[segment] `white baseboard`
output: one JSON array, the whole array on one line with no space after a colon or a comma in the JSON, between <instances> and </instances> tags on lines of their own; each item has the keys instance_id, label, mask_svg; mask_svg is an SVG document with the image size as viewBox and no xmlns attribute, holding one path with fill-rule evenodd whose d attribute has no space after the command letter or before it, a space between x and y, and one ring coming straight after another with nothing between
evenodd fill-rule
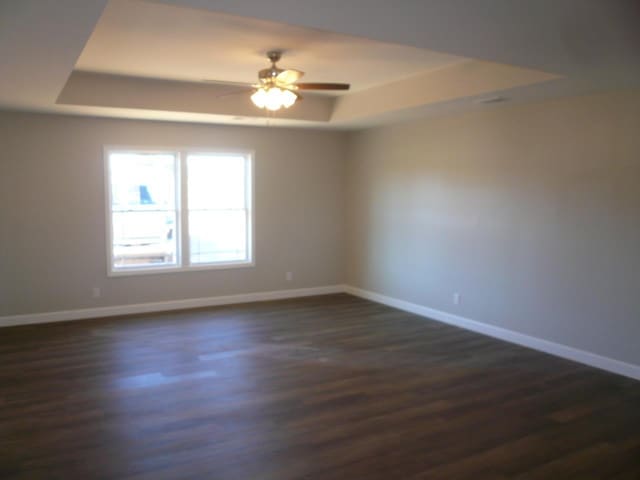
<instances>
[{"instance_id":1,"label":"white baseboard","mask_svg":"<svg viewBox=\"0 0 640 480\"><path fill-rule=\"evenodd\" d=\"M343 289L347 293L435 320L506 341L571 360L600 369L635 379L640 381L640 365L631 364L568 346L477 321L420 305L347 285Z\"/></svg>"},{"instance_id":2,"label":"white baseboard","mask_svg":"<svg viewBox=\"0 0 640 480\"><path fill-rule=\"evenodd\" d=\"M0 316L0 327L74 320L106 317L133 314L175 310L232 304L265 301L326 294L341 293L345 291L345 287L341 285L325 286L297 289L219 296L136 304L101 307L51 312L5 316Z\"/></svg>"}]
</instances>

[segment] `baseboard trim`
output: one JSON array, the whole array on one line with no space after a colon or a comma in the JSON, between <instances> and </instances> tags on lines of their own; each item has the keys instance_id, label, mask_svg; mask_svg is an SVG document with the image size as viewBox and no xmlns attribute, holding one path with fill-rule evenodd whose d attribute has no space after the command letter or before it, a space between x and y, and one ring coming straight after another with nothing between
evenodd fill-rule
<instances>
[{"instance_id":1,"label":"baseboard trim","mask_svg":"<svg viewBox=\"0 0 640 480\"><path fill-rule=\"evenodd\" d=\"M5 316L0 317L0 327L57 322L144 313L177 310L203 307L255 302L338 293L342 293L346 288L342 285L324 286L296 289L249 293L223 296L207 297L136 304L90 308L40 313Z\"/></svg>"},{"instance_id":2,"label":"baseboard trim","mask_svg":"<svg viewBox=\"0 0 640 480\"><path fill-rule=\"evenodd\" d=\"M412 313L438 321L533 349L580 363L603 370L635 379L640 381L640 365L631 364L561 344L473 320L453 314L355 287L347 285L343 288L346 293Z\"/></svg>"}]
</instances>

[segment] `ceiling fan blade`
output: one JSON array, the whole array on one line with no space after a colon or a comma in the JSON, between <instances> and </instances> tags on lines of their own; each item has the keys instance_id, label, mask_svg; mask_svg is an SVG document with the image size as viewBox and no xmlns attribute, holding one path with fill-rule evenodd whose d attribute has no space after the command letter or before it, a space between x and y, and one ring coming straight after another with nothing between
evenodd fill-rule
<instances>
[{"instance_id":1,"label":"ceiling fan blade","mask_svg":"<svg viewBox=\"0 0 640 480\"><path fill-rule=\"evenodd\" d=\"M216 99L235 95L242 94L246 94L252 90L253 88L249 86L245 86L247 87L242 87L231 90L228 90L221 93L215 96Z\"/></svg>"},{"instance_id":2,"label":"ceiling fan blade","mask_svg":"<svg viewBox=\"0 0 640 480\"><path fill-rule=\"evenodd\" d=\"M244 87L249 88L253 86L253 83L245 82L227 81L223 81L212 79L202 79L201 83L217 85L224 86L231 86Z\"/></svg>"},{"instance_id":3,"label":"ceiling fan blade","mask_svg":"<svg viewBox=\"0 0 640 480\"><path fill-rule=\"evenodd\" d=\"M276 82L284 84L291 84L295 82L304 75L304 72L297 70L288 69L281 72L276 76Z\"/></svg>"},{"instance_id":4,"label":"ceiling fan blade","mask_svg":"<svg viewBox=\"0 0 640 480\"><path fill-rule=\"evenodd\" d=\"M298 89L303 90L349 90L351 84L339 83L296 83L295 85Z\"/></svg>"}]
</instances>

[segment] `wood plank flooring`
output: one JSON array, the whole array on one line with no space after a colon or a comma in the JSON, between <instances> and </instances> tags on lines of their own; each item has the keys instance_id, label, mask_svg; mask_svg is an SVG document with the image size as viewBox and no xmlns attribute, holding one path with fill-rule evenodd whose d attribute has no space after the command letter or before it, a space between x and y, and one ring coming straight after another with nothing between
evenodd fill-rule
<instances>
[{"instance_id":1,"label":"wood plank flooring","mask_svg":"<svg viewBox=\"0 0 640 480\"><path fill-rule=\"evenodd\" d=\"M221 479L225 480L398 479L559 479L640 479L640 383L431 321L341 293L337 295L158 314L0 329L0 479Z\"/></svg>"}]
</instances>

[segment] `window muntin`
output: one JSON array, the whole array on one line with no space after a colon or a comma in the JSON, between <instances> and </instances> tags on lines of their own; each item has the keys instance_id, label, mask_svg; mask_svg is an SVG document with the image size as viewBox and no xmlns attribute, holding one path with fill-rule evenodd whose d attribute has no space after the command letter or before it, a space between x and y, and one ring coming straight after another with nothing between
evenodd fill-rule
<instances>
[{"instance_id":1,"label":"window muntin","mask_svg":"<svg viewBox=\"0 0 640 480\"><path fill-rule=\"evenodd\" d=\"M109 233L109 273L114 275L166 271L195 268L223 268L252 265L252 155L247 153L176 151L146 151L106 149Z\"/></svg>"}]
</instances>

